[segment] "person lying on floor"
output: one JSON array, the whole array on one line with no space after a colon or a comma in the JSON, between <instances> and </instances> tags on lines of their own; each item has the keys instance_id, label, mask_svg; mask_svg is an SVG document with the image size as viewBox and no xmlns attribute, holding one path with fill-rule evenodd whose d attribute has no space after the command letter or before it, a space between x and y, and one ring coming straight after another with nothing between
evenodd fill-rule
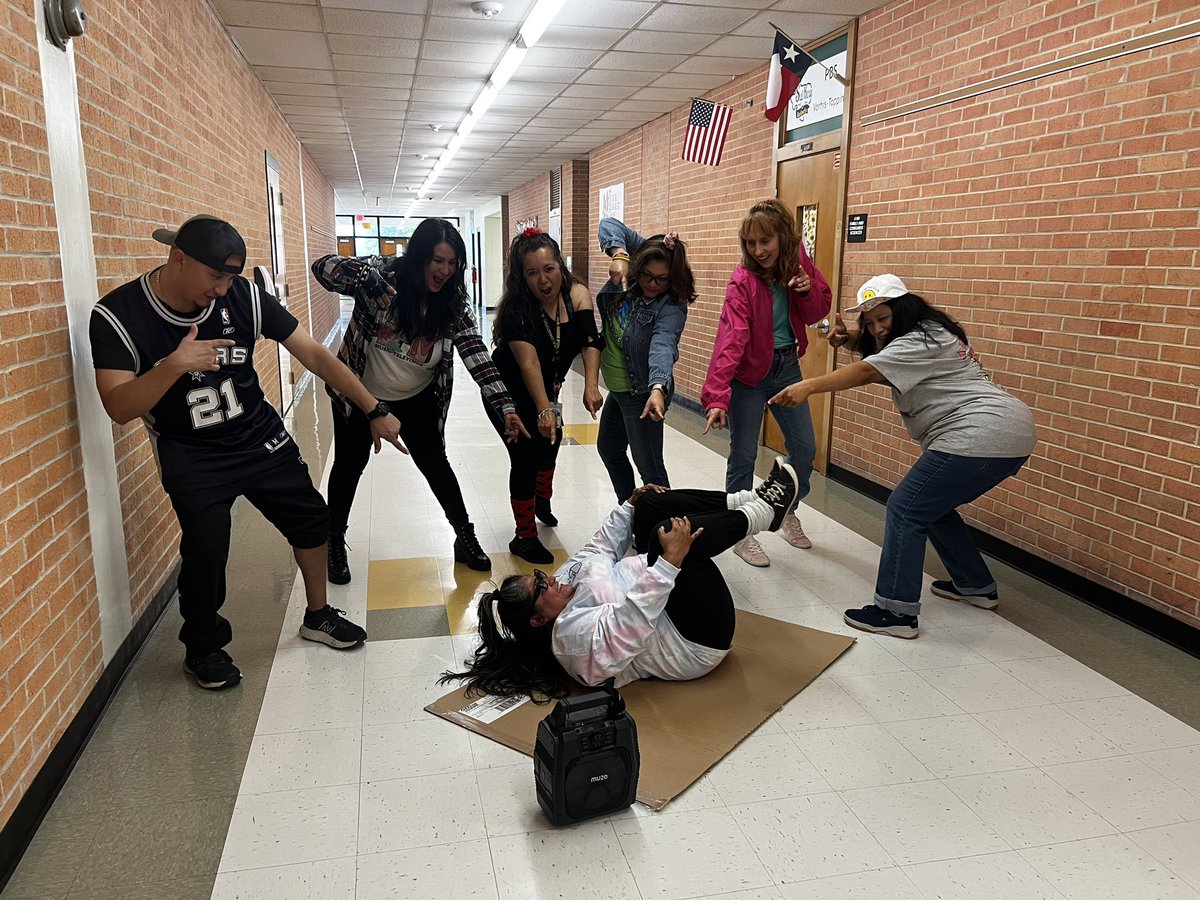
<instances>
[{"instance_id":1,"label":"person lying on floor","mask_svg":"<svg viewBox=\"0 0 1200 900\"><path fill-rule=\"evenodd\" d=\"M713 558L750 534L778 529L797 504L798 475L779 457L769 477L758 488L731 493L697 490L673 490L645 484L611 512L591 540L550 576L536 569L533 575L512 575L477 601L481 644L462 672L445 672L439 682L466 680L469 694L562 698L577 683L594 687L613 677L617 688L643 677L685 681L703 676L720 664L731 648L735 622L733 598ZM640 554L625 558L631 543Z\"/></svg>"}]
</instances>

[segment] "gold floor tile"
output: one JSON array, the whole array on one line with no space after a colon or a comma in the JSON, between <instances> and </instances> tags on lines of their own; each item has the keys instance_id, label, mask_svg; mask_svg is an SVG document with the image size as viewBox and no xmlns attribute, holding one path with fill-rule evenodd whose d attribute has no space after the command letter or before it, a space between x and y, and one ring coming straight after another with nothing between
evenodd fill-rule
<instances>
[{"instance_id":1,"label":"gold floor tile","mask_svg":"<svg viewBox=\"0 0 1200 900\"><path fill-rule=\"evenodd\" d=\"M391 560L371 560L368 565L367 610L394 609L408 607L424 607L440 605L444 602L444 592L437 560L434 556Z\"/></svg>"},{"instance_id":2,"label":"gold floor tile","mask_svg":"<svg viewBox=\"0 0 1200 900\"><path fill-rule=\"evenodd\" d=\"M599 427L599 423L583 423L563 425L564 443L571 442L582 445L596 445Z\"/></svg>"}]
</instances>

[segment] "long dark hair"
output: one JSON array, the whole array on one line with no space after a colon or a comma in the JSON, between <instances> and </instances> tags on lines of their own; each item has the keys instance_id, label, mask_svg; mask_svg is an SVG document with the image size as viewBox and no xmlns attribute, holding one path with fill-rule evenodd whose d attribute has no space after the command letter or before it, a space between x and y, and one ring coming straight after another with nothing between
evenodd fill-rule
<instances>
[{"instance_id":1,"label":"long dark hair","mask_svg":"<svg viewBox=\"0 0 1200 900\"><path fill-rule=\"evenodd\" d=\"M916 330L922 331L928 344L930 324L940 325L965 344L969 344L966 334L960 324L946 313L930 304L919 295L908 293L896 298L885 300L892 313L892 323L882 346L878 345L874 337L864 325L860 323L857 350L865 357L878 352L896 339Z\"/></svg>"},{"instance_id":2,"label":"long dark hair","mask_svg":"<svg viewBox=\"0 0 1200 900\"><path fill-rule=\"evenodd\" d=\"M646 240L634 255L630 265L630 271L634 279L647 263L653 261L663 261L668 267L668 287L672 302L686 304L694 302L697 297L694 285L694 277L686 257L686 248L683 242L677 239L674 243L673 249L668 249L661 235Z\"/></svg>"},{"instance_id":3,"label":"long dark hair","mask_svg":"<svg viewBox=\"0 0 1200 900\"><path fill-rule=\"evenodd\" d=\"M455 225L445 219L429 218L419 223L408 242L406 253L385 272L385 276L397 292L392 305L392 309L397 331L410 341L420 338L439 340L445 337L452 323L467 305L467 294L465 284L466 246ZM435 248L442 243L448 243L454 252L458 266L436 295L427 295L424 270L434 255Z\"/></svg>"},{"instance_id":4,"label":"long dark hair","mask_svg":"<svg viewBox=\"0 0 1200 900\"><path fill-rule=\"evenodd\" d=\"M493 343L499 343L503 338L502 329L506 316L519 316L529 322L535 322L541 313L540 303L528 288L524 275L524 259L528 254L544 249L550 249L562 274L562 296L569 296L571 288L575 281L565 262L558 244L550 235L532 228L528 228L512 240L508 253L503 292L495 310L492 332Z\"/></svg>"},{"instance_id":5,"label":"long dark hair","mask_svg":"<svg viewBox=\"0 0 1200 900\"><path fill-rule=\"evenodd\" d=\"M766 281L786 285L791 278L798 274L800 266L798 257L800 242L793 213L778 199L766 199L755 203L740 224L739 231L742 253L742 265L753 274ZM779 255L773 267L769 270L763 268L748 252L745 243L753 229L768 237L777 235L779 242Z\"/></svg>"},{"instance_id":6,"label":"long dark hair","mask_svg":"<svg viewBox=\"0 0 1200 900\"><path fill-rule=\"evenodd\" d=\"M482 694L507 697L525 694L539 704L567 696L572 681L555 657L551 648L552 623L536 627L529 622L534 611L534 599L524 580L526 575L509 575L498 589L481 595L477 601L480 645L471 659L463 660L467 670L460 672L443 672L438 684L460 679L467 682L467 697ZM497 611L500 617L500 624L494 619Z\"/></svg>"}]
</instances>

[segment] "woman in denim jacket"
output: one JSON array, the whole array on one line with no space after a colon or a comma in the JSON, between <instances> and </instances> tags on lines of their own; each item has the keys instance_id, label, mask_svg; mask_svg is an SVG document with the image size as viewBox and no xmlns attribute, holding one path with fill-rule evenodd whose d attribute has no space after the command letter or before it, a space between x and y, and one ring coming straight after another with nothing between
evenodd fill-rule
<instances>
[{"instance_id":1,"label":"woman in denim jacket","mask_svg":"<svg viewBox=\"0 0 1200 900\"><path fill-rule=\"evenodd\" d=\"M599 230L601 245L616 265L629 262L628 271L614 270L615 277L597 295L607 345L601 356L601 371L609 391L601 414L597 447L620 503L632 495L635 487L633 470L627 452L631 452L643 484L670 485L663 457L663 423L674 389L672 369L678 357L680 337L686 322L688 304L695 300L694 281L684 246L675 233L645 239L617 219L603 218Z\"/></svg>"}]
</instances>

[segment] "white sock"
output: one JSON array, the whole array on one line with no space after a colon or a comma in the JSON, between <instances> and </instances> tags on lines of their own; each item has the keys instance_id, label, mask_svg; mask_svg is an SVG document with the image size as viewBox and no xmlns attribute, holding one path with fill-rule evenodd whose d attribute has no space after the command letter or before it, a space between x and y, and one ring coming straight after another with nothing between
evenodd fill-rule
<instances>
[{"instance_id":1,"label":"white sock","mask_svg":"<svg viewBox=\"0 0 1200 900\"><path fill-rule=\"evenodd\" d=\"M748 526L747 537L762 531L769 530L773 520L775 511L772 506L751 491L752 499L738 507L738 511L742 512L748 519Z\"/></svg>"},{"instance_id":2,"label":"white sock","mask_svg":"<svg viewBox=\"0 0 1200 900\"><path fill-rule=\"evenodd\" d=\"M733 510L738 509L758 496L752 488L747 490L730 493L727 494L727 509Z\"/></svg>"}]
</instances>

